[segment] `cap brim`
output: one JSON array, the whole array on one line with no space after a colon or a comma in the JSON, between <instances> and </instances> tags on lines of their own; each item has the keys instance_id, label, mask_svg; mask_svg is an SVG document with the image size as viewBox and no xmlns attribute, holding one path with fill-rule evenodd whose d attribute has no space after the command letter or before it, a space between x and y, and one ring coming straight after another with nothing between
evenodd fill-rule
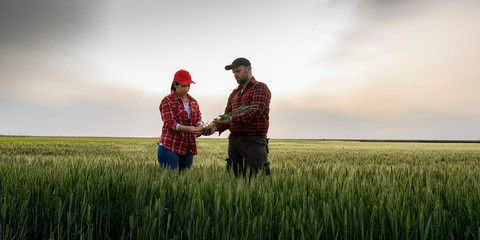
<instances>
[{"instance_id":1,"label":"cap brim","mask_svg":"<svg viewBox=\"0 0 480 240\"><path fill-rule=\"evenodd\" d=\"M191 83L195 84L195 82L191 80L190 81L186 81L182 82L178 81L179 84L184 85L191 84Z\"/></svg>"},{"instance_id":2,"label":"cap brim","mask_svg":"<svg viewBox=\"0 0 480 240\"><path fill-rule=\"evenodd\" d=\"M231 65L226 65L225 68L225 70L230 70L234 67L236 67Z\"/></svg>"}]
</instances>

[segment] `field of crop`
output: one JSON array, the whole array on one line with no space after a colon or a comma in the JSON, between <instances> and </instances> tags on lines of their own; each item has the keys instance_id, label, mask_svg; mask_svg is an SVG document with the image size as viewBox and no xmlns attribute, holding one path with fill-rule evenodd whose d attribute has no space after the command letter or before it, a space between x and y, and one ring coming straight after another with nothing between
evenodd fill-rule
<instances>
[{"instance_id":1,"label":"field of crop","mask_svg":"<svg viewBox=\"0 0 480 240\"><path fill-rule=\"evenodd\" d=\"M227 140L199 139L199 155L195 156L192 169L182 172L160 169L156 157L156 139L118 138L76 138L0 137L0 239L479 239L480 232L480 143L413 143L295 140L270 140L271 176L259 176L251 180L235 177L224 170Z\"/></svg>"}]
</instances>

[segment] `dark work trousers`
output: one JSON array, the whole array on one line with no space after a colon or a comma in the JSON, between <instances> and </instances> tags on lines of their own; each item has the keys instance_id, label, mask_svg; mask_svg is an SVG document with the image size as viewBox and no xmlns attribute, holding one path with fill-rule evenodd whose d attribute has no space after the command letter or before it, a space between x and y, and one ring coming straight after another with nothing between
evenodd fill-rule
<instances>
[{"instance_id":1,"label":"dark work trousers","mask_svg":"<svg viewBox=\"0 0 480 240\"><path fill-rule=\"evenodd\" d=\"M270 175L270 170L268 158L269 149L268 148L268 138L264 135L239 135L230 133L229 138L228 154L227 163L227 171L232 169L236 177L241 173L245 177L248 170L249 174L249 177L255 176L261 169L265 175Z\"/></svg>"}]
</instances>

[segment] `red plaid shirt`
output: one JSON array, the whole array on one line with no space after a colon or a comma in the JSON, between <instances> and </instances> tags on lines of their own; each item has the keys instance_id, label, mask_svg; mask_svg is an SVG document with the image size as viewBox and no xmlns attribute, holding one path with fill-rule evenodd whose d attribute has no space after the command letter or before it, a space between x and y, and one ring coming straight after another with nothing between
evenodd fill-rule
<instances>
[{"instance_id":1,"label":"red plaid shirt","mask_svg":"<svg viewBox=\"0 0 480 240\"><path fill-rule=\"evenodd\" d=\"M157 144L162 144L169 151L185 156L188 149L193 156L197 154L196 138L193 133L179 132L176 129L177 123L186 126L196 126L197 123L202 121L201 113L197 101L187 93L190 109L190 118L189 118L182 101L173 91L172 93L163 99L159 107L162 120L164 123L162 130L162 134Z\"/></svg>"},{"instance_id":2,"label":"red plaid shirt","mask_svg":"<svg viewBox=\"0 0 480 240\"><path fill-rule=\"evenodd\" d=\"M245 134L266 135L269 127L269 105L271 97L271 92L265 83L256 81L253 76L243 91L240 86L233 90L229 97L225 113L229 112L241 106L256 105L258 109L246 111L238 115L232 117L233 121L227 126L220 126L218 129L220 133L227 129L229 129L232 134Z\"/></svg>"}]
</instances>

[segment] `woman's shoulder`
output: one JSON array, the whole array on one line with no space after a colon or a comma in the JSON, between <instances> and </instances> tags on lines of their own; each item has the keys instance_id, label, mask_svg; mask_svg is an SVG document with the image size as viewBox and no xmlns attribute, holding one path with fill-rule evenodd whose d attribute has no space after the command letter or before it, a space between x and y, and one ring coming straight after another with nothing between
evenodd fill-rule
<instances>
[{"instance_id":1,"label":"woman's shoulder","mask_svg":"<svg viewBox=\"0 0 480 240\"><path fill-rule=\"evenodd\" d=\"M197 103L197 100L189 94L187 94L187 99L188 97L189 101L193 101L193 102Z\"/></svg>"},{"instance_id":2,"label":"woman's shoulder","mask_svg":"<svg viewBox=\"0 0 480 240\"><path fill-rule=\"evenodd\" d=\"M171 93L163 98L162 101L163 102L172 102L176 100L177 98L176 94L172 92L173 93Z\"/></svg>"},{"instance_id":3,"label":"woman's shoulder","mask_svg":"<svg viewBox=\"0 0 480 240\"><path fill-rule=\"evenodd\" d=\"M178 107L180 104L177 99L178 97L173 93L168 95L163 98L160 104L160 107L165 106Z\"/></svg>"}]
</instances>

